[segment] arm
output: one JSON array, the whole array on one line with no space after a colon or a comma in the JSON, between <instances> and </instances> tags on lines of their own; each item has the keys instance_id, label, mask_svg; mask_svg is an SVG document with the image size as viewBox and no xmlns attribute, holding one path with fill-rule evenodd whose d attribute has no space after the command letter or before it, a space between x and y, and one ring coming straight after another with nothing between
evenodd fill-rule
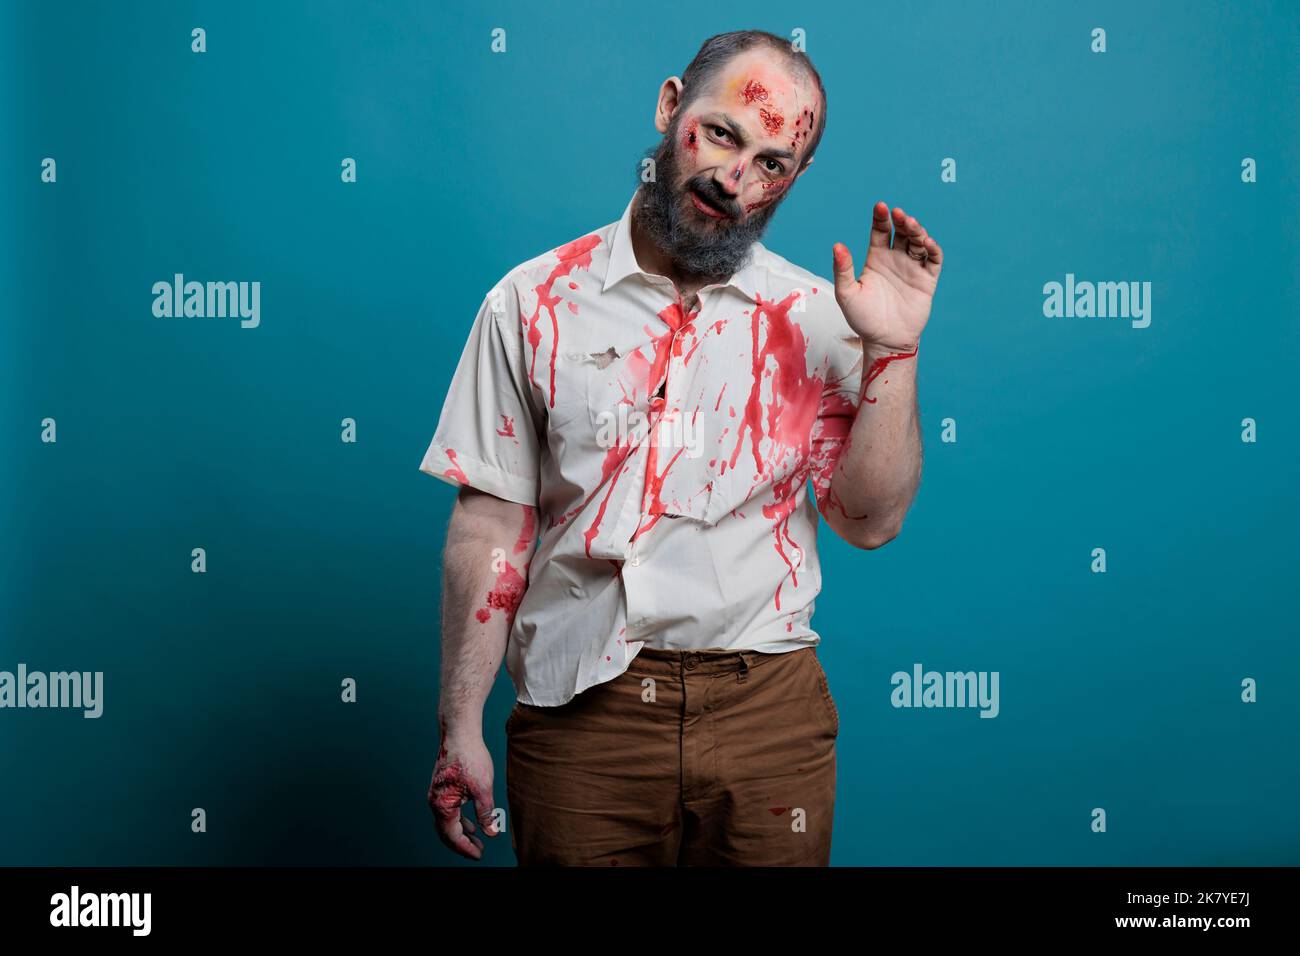
<instances>
[{"instance_id":1,"label":"arm","mask_svg":"<svg viewBox=\"0 0 1300 956\"><path fill-rule=\"evenodd\" d=\"M916 219L897 207L892 210L893 242L890 246L891 212L883 201L874 206L868 253L861 275L855 279L853 257L842 243L834 246L835 296L848 326L863 340L863 376L855 417L832 473L824 515L838 535L859 548L876 548L896 537L919 486L923 458L917 392L917 356L921 335L928 321L943 261L943 250Z\"/></svg>"},{"instance_id":2,"label":"arm","mask_svg":"<svg viewBox=\"0 0 1300 956\"><path fill-rule=\"evenodd\" d=\"M463 803L473 799L479 824L490 837L498 834L492 823L494 810L492 761L482 737L482 710L503 658L513 617L527 586L528 566L535 548L536 509L463 486L451 515L443 558L442 643L441 687L438 711L440 747L428 798L436 818L439 836L448 847L472 859L481 859L483 845L474 835L477 827L460 813Z\"/></svg>"},{"instance_id":3,"label":"arm","mask_svg":"<svg viewBox=\"0 0 1300 956\"><path fill-rule=\"evenodd\" d=\"M896 537L918 488L922 472L923 452L920 430L915 353L892 352L864 341L863 358L865 372L856 417L832 474L828 504L823 514L837 535L858 548L875 549Z\"/></svg>"}]
</instances>

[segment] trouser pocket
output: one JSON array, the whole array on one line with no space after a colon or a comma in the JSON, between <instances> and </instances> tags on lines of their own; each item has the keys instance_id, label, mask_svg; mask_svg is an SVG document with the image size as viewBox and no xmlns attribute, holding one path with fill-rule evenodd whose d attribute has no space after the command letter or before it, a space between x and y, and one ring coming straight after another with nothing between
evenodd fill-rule
<instances>
[{"instance_id":1,"label":"trouser pocket","mask_svg":"<svg viewBox=\"0 0 1300 956\"><path fill-rule=\"evenodd\" d=\"M827 677L814 651L810 655L818 677L818 682L822 697L822 704L830 722L833 736L838 736L839 726L839 719L838 710L830 691Z\"/></svg>"}]
</instances>

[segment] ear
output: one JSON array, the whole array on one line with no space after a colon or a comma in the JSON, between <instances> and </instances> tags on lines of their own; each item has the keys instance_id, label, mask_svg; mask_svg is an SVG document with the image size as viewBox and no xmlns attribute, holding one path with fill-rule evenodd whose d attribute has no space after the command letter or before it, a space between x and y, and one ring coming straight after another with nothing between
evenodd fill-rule
<instances>
[{"instance_id":1,"label":"ear","mask_svg":"<svg viewBox=\"0 0 1300 956\"><path fill-rule=\"evenodd\" d=\"M672 117L680 104L683 85L680 77L673 76L666 79L660 88L655 116L655 126L659 133L666 134L671 124Z\"/></svg>"},{"instance_id":2,"label":"ear","mask_svg":"<svg viewBox=\"0 0 1300 956\"><path fill-rule=\"evenodd\" d=\"M794 176L796 181L812 164L815 160L815 157L814 157L807 160L807 161Z\"/></svg>"}]
</instances>

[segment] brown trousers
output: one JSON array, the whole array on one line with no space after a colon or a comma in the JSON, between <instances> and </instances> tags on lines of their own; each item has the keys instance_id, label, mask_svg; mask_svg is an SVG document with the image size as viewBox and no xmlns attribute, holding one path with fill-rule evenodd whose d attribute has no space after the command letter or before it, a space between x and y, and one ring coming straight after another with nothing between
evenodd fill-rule
<instances>
[{"instance_id":1,"label":"brown trousers","mask_svg":"<svg viewBox=\"0 0 1300 956\"><path fill-rule=\"evenodd\" d=\"M619 866L828 865L830 851L835 784L838 714L814 647L776 654L742 651L667 651L644 647L622 676L588 689L561 707L544 707L517 703L507 722L506 788L510 812L507 828L520 865Z\"/></svg>"}]
</instances>

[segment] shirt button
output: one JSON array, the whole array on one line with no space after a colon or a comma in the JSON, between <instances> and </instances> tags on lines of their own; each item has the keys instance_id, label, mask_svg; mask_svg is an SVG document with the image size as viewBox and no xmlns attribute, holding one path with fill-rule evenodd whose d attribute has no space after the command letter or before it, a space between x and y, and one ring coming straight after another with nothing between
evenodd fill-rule
<instances>
[{"instance_id":1,"label":"shirt button","mask_svg":"<svg viewBox=\"0 0 1300 956\"><path fill-rule=\"evenodd\" d=\"M641 559L640 555L634 555L631 559L630 563L634 566L639 566Z\"/></svg>"}]
</instances>

